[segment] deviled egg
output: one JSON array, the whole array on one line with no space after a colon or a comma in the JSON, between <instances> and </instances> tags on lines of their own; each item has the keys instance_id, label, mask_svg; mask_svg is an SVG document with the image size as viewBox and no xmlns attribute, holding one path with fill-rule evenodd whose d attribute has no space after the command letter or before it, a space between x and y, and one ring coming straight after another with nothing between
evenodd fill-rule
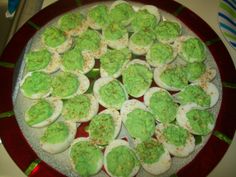
<instances>
[{"instance_id":1,"label":"deviled egg","mask_svg":"<svg viewBox=\"0 0 236 177\"><path fill-rule=\"evenodd\" d=\"M76 36L80 35L85 31L87 30L88 26L86 20L86 18L80 12L76 13L70 12L72 13L68 13L60 17L58 21L58 28L63 31L69 36Z\"/></svg>"},{"instance_id":2,"label":"deviled egg","mask_svg":"<svg viewBox=\"0 0 236 177\"><path fill-rule=\"evenodd\" d=\"M175 93L175 97L176 101L183 105L191 103L195 103L199 108L209 108L214 106L217 102L219 98L219 92L216 86L212 83L207 82L205 83L197 83L191 84L187 86L180 92L176 94Z\"/></svg>"},{"instance_id":3,"label":"deviled egg","mask_svg":"<svg viewBox=\"0 0 236 177\"><path fill-rule=\"evenodd\" d=\"M76 47L65 52L62 56L60 61L61 65L61 69L64 71L71 72L76 74L80 73L84 74L89 72L94 66L95 65L95 61L93 57L86 52L82 52L78 49Z\"/></svg>"},{"instance_id":4,"label":"deviled egg","mask_svg":"<svg viewBox=\"0 0 236 177\"><path fill-rule=\"evenodd\" d=\"M128 94L136 98L142 96L148 89L151 86L153 75L152 69L150 68L149 64L142 60L136 59L134 59L127 64L123 72L122 73L122 80L126 90Z\"/></svg>"},{"instance_id":5,"label":"deviled egg","mask_svg":"<svg viewBox=\"0 0 236 177\"><path fill-rule=\"evenodd\" d=\"M77 173L81 176L91 176L96 174L101 170L103 163L103 154L101 150L96 146L87 138L78 138L74 140L71 146L69 151L69 155L73 169Z\"/></svg>"},{"instance_id":6,"label":"deviled egg","mask_svg":"<svg viewBox=\"0 0 236 177\"><path fill-rule=\"evenodd\" d=\"M88 53L86 54L90 57L98 59L107 51L107 46L104 40L103 40L101 35L98 31L94 30L88 29L78 37L75 40L75 48L78 49L84 53Z\"/></svg>"},{"instance_id":7,"label":"deviled egg","mask_svg":"<svg viewBox=\"0 0 236 177\"><path fill-rule=\"evenodd\" d=\"M178 39L177 43L179 43L179 52L178 54L186 61L191 63L196 62L203 62L206 58L206 47L205 45L199 38L190 36L182 36Z\"/></svg>"},{"instance_id":8,"label":"deviled egg","mask_svg":"<svg viewBox=\"0 0 236 177\"><path fill-rule=\"evenodd\" d=\"M177 54L177 49L171 45L162 43L160 42L156 42L158 43L154 43L150 48L147 53L146 58L147 61L151 66L156 67L162 66L171 62L176 58Z\"/></svg>"},{"instance_id":9,"label":"deviled egg","mask_svg":"<svg viewBox=\"0 0 236 177\"><path fill-rule=\"evenodd\" d=\"M30 72L37 71L43 71L47 73L52 73L58 70L60 65L60 58L59 54L55 53L52 53L45 49L37 49L39 50L32 51L26 54L25 60L26 62L26 70Z\"/></svg>"},{"instance_id":10,"label":"deviled egg","mask_svg":"<svg viewBox=\"0 0 236 177\"><path fill-rule=\"evenodd\" d=\"M133 9L132 5L125 1L122 0L118 0L114 2L113 3L110 7L108 17L109 15L109 21L112 22L118 23L124 26L125 26L129 25L135 13L134 9Z\"/></svg>"},{"instance_id":11,"label":"deviled egg","mask_svg":"<svg viewBox=\"0 0 236 177\"><path fill-rule=\"evenodd\" d=\"M169 169L171 165L171 157L169 153L162 143L161 143L157 140L153 138L152 137L151 139L141 142L136 145L135 150L137 154L143 168L148 172L154 175L158 175L163 173Z\"/></svg>"},{"instance_id":12,"label":"deviled egg","mask_svg":"<svg viewBox=\"0 0 236 177\"><path fill-rule=\"evenodd\" d=\"M128 95L123 85L117 80L110 77L104 77L95 81L93 89L94 95L97 99L99 103L103 106L107 108L112 108L117 109L119 110L124 102L128 99Z\"/></svg>"},{"instance_id":13,"label":"deviled egg","mask_svg":"<svg viewBox=\"0 0 236 177\"><path fill-rule=\"evenodd\" d=\"M159 67L155 68L154 73L154 80L157 85L168 90L173 91L178 91L182 89L186 86L188 85L188 80L185 67L181 65L164 65L163 67Z\"/></svg>"},{"instance_id":14,"label":"deviled egg","mask_svg":"<svg viewBox=\"0 0 236 177\"><path fill-rule=\"evenodd\" d=\"M117 50L108 50L105 54L101 56L100 61L100 73L101 77L111 77L116 78L120 76L124 68L131 58L131 53L126 47L125 49Z\"/></svg>"},{"instance_id":15,"label":"deviled egg","mask_svg":"<svg viewBox=\"0 0 236 177\"><path fill-rule=\"evenodd\" d=\"M105 150L104 155L104 166L107 173L112 177L116 177L120 176L125 177L132 177L136 175L140 168L140 163L136 155L134 150L129 146L129 143L123 140L117 139L119 140L115 140L108 145Z\"/></svg>"},{"instance_id":16,"label":"deviled egg","mask_svg":"<svg viewBox=\"0 0 236 177\"><path fill-rule=\"evenodd\" d=\"M107 145L116 138L120 131L121 127L121 123L122 123L120 115L118 111L114 109L107 109L97 114L99 115L94 116L89 125L89 130L88 128L89 135L91 142L92 142L98 145L103 146Z\"/></svg>"},{"instance_id":17,"label":"deviled egg","mask_svg":"<svg viewBox=\"0 0 236 177\"><path fill-rule=\"evenodd\" d=\"M155 130L155 118L153 114L149 112L146 106L141 102L137 100L133 99L126 101L122 106L121 110L121 114L122 120L129 134L138 141L143 141L149 139L154 134Z\"/></svg>"},{"instance_id":18,"label":"deviled egg","mask_svg":"<svg viewBox=\"0 0 236 177\"><path fill-rule=\"evenodd\" d=\"M32 99L45 98L45 97L49 96L52 90L51 83L52 79L50 75L44 72L40 71L36 71L34 72L30 72L25 75L20 84L20 88L23 95L27 97Z\"/></svg>"},{"instance_id":19,"label":"deviled egg","mask_svg":"<svg viewBox=\"0 0 236 177\"><path fill-rule=\"evenodd\" d=\"M180 36L182 31L181 26L179 22L175 21L163 20L165 21L162 21L156 26L155 31L156 37L160 42L167 43L172 43Z\"/></svg>"},{"instance_id":20,"label":"deviled egg","mask_svg":"<svg viewBox=\"0 0 236 177\"><path fill-rule=\"evenodd\" d=\"M213 130L214 126L215 118L214 120L214 115L210 112L206 110L202 110L198 108L197 108L195 104L187 104L183 106L181 106L179 107L177 115L177 123L182 127L186 129L193 134L198 135L206 135L210 133Z\"/></svg>"},{"instance_id":21,"label":"deviled egg","mask_svg":"<svg viewBox=\"0 0 236 177\"><path fill-rule=\"evenodd\" d=\"M49 51L55 53L53 52L61 53L65 52L67 50L71 47L73 40L72 42L72 38L71 38L62 31L59 29L55 27L49 27L45 29L42 34L42 42Z\"/></svg>"},{"instance_id":22,"label":"deviled egg","mask_svg":"<svg viewBox=\"0 0 236 177\"><path fill-rule=\"evenodd\" d=\"M152 87L145 93L144 98L144 102L148 107L155 117L157 121L158 121L162 123L169 123L175 120L177 112L178 106L174 101L171 94L167 91L164 89L156 87Z\"/></svg>"},{"instance_id":23,"label":"deviled egg","mask_svg":"<svg viewBox=\"0 0 236 177\"><path fill-rule=\"evenodd\" d=\"M133 18L131 22L130 29L133 32L137 32L141 30L153 30L159 22L161 18L160 15L159 11L158 11L157 7L150 5L145 5L142 7L135 13Z\"/></svg>"},{"instance_id":24,"label":"deviled egg","mask_svg":"<svg viewBox=\"0 0 236 177\"><path fill-rule=\"evenodd\" d=\"M73 97L79 94L83 94L84 93L88 90L89 86L90 83L88 78L84 75L80 74L75 74L67 72L60 72L53 76L52 83L52 97L54 97L64 99L68 99Z\"/></svg>"},{"instance_id":25,"label":"deviled egg","mask_svg":"<svg viewBox=\"0 0 236 177\"><path fill-rule=\"evenodd\" d=\"M45 150L45 151L53 154L62 152L66 150L71 144L76 134L76 129L77 131L76 125L75 123L71 123L60 121L58 122L56 122L48 126L44 132L44 133L40 139L40 144L43 150Z\"/></svg>"},{"instance_id":26,"label":"deviled egg","mask_svg":"<svg viewBox=\"0 0 236 177\"><path fill-rule=\"evenodd\" d=\"M127 29L125 27L118 23L111 23L105 27L104 28L102 32L103 36L104 39L106 43L110 48L119 49L126 48L128 45L129 38Z\"/></svg>"},{"instance_id":27,"label":"deviled egg","mask_svg":"<svg viewBox=\"0 0 236 177\"><path fill-rule=\"evenodd\" d=\"M179 157L185 157L189 155L194 150L195 146L195 140L193 136L185 129L177 125L171 124L158 124L156 127L156 129L155 134L157 138L172 155Z\"/></svg>"},{"instance_id":28,"label":"deviled egg","mask_svg":"<svg viewBox=\"0 0 236 177\"><path fill-rule=\"evenodd\" d=\"M61 113L63 105L63 103L61 100L52 98L48 98L44 99L41 99L36 102L29 107L26 111L25 114L25 120L26 122L29 126L38 128L39 127L43 127L48 125L55 121L59 116Z\"/></svg>"},{"instance_id":29,"label":"deviled egg","mask_svg":"<svg viewBox=\"0 0 236 177\"><path fill-rule=\"evenodd\" d=\"M74 122L86 122L92 119L92 117L96 115L98 111L99 107L98 101L95 98L92 94L81 94L69 99L63 101L63 104L62 115L65 121Z\"/></svg>"},{"instance_id":30,"label":"deviled egg","mask_svg":"<svg viewBox=\"0 0 236 177\"><path fill-rule=\"evenodd\" d=\"M90 28L97 30L99 30L103 28L108 24L109 20L108 12L108 8L107 6L103 4L99 4L99 5L94 6L90 8L87 14L87 22Z\"/></svg>"}]
</instances>

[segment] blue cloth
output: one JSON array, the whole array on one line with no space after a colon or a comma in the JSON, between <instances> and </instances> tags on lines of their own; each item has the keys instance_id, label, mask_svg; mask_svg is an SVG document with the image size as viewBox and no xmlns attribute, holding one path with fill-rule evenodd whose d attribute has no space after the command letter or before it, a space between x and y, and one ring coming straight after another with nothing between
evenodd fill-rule
<instances>
[{"instance_id":1,"label":"blue cloth","mask_svg":"<svg viewBox=\"0 0 236 177\"><path fill-rule=\"evenodd\" d=\"M15 12L19 4L20 0L8 0L8 12L11 14Z\"/></svg>"}]
</instances>

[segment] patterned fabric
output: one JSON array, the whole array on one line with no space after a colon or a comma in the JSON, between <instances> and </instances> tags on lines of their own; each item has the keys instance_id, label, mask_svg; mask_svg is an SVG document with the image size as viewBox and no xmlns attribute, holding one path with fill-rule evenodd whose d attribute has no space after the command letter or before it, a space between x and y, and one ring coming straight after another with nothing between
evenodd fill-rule
<instances>
[{"instance_id":1,"label":"patterned fabric","mask_svg":"<svg viewBox=\"0 0 236 177\"><path fill-rule=\"evenodd\" d=\"M222 0L220 3L219 7L219 11L218 15L219 19L219 26L223 34L227 40L232 46L232 47L236 49L236 0Z\"/></svg>"}]
</instances>

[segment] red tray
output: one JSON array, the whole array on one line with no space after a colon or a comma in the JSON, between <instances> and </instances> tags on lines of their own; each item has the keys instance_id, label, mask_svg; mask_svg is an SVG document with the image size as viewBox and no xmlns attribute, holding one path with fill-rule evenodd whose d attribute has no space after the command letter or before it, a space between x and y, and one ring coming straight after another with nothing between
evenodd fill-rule
<instances>
[{"instance_id":1,"label":"red tray","mask_svg":"<svg viewBox=\"0 0 236 177\"><path fill-rule=\"evenodd\" d=\"M201 38L203 42L207 45L217 64L219 69L223 87L221 92L223 93L221 106L214 131L206 144L193 160L187 165L177 172L174 176L185 177L203 177L208 175L221 159L227 150L234 135L236 127L236 111L231 111L235 109L234 101L236 100L236 74L233 62L226 48L223 43L214 31L210 27L209 25L193 12L177 2L169 0L135 0L138 2L154 5L163 10L174 15L179 19ZM0 59L0 81L1 85L0 100L0 137L9 154L22 171L24 171L27 176L36 177L63 177L63 175L38 158L37 154L33 151L24 137L18 125L13 112L12 96L14 68L16 63L23 53L27 43L36 32L44 25L55 17L80 6L83 5L96 2L96 0L60 0L55 3L47 7L38 13L22 26L18 32L14 36L8 44L3 53Z\"/></svg>"}]
</instances>

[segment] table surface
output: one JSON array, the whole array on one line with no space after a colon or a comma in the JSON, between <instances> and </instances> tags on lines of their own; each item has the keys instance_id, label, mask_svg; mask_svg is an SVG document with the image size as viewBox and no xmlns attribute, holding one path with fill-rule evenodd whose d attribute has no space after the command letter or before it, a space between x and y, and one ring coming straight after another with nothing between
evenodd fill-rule
<instances>
[{"instance_id":1,"label":"table surface","mask_svg":"<svg viewBox=\"0 0 236 177\"><path fill-rule=\"evenodd\" d=\"M236 65L236 50L233 49L228 43L223 36L219 28L218 23L218 18L217 14L218 10L218 5L220 1L221 0L190 0L192 1L186 0L175 0L178 2L189 8L197 14L212 27L222 40L227 48L234 62L235 67ZM215 168L208 176L209 177L235 177L236 175L236 170L235 166L236 160L236 135L234 135L233 141L225 155ZM18 168L14 162L9 156L6 151L4 147L0 143L0 177L25 177L25 174ZM45 2L43 6L44 7L55 1L56 0L45 0Z\"/></svg>"}]
</instances>

